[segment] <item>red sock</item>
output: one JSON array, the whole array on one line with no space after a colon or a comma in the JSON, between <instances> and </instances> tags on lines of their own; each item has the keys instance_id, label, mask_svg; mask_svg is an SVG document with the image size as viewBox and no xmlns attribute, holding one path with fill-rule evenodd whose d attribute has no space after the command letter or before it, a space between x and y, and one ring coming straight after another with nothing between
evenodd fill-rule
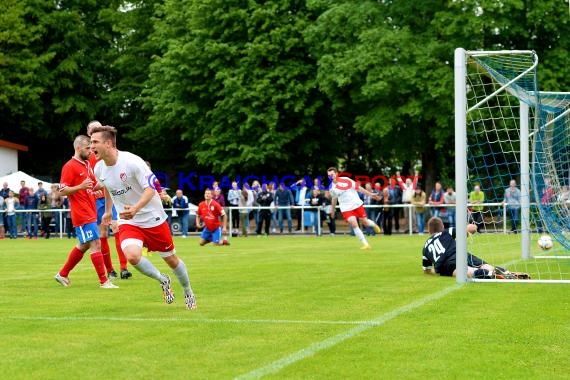
<instances>
[{"instance_id":1,"label":"red sock","mask_svg":"<svg viewBox=\"0 0 570 380\"><path fill-rule=\"evenodd\" d=\"M102 252L105 267L108 273L114 270L110 253L110 248L108 242L108 238L106 237L102 237L100 238L101 244L101 254Z\"/></svg>"},{"instance_id":2,"label":"red sock","mask_svg":"<svg viewBox=\"0 0 570 380\"><path fill-rule=\"evenodd\" d=\"M59 272L60 275L64 277L68 277L70 271L80 262L83 257L84 253L76 247L74 247L70 253L66 262L62 268Z\"/></svg>"},{"instance_id":3,"label":"red sock","mask_svg":"<svg viewBox=\"0 0 570 380\"><path fill-rule=\"evenodd\" d=\"M107 280L106 272L105 270L105 266L102 253L100 252L93 252L90 256L91 260L99 278L100 283L102 284L106 282Z\"/></svg>"},{"instance_id":4,"label":"red sock","mask_svg":"<svg viewBox=\"0 0 570 380\"><path fill-rule=\"evenodd\" d=\"M121 270L127 269L127 266L128 262L126 257L121 247L121 242L119 236L119 231L117 231L114 235L115 244L119 259L120 265Z\"/></svg>"}]
</instances>

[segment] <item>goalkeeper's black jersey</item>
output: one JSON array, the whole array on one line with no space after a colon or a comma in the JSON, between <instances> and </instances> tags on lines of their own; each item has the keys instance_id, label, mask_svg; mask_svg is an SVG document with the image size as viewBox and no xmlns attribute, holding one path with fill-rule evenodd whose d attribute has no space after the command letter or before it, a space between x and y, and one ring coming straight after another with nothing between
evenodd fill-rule
<instances>
[{"instance_id":1,"label":"goalkeeper's black jersey","mask_svg":"<svg viewBox=\"0 0 570 380\"><path fill-rule=\"evenodd\" d=\"M456 253L455 228L448 228L450 229L432 235L426 242L423 249L422 265L424 269L434 266L436 273L440 272L439 268L446 262L450 260L455 261Z\"/></svg>"}]
</instances>

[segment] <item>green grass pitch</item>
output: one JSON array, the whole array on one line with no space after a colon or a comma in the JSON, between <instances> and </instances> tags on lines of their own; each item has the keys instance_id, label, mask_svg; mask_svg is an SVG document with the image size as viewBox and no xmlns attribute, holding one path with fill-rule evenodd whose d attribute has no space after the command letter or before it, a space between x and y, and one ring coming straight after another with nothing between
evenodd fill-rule
<instances>
[{"instance_id":1,"label":"green grass pitch","mask_svg":"<svg viewBox=\"0 0 570 380\"><path fill-rule=\"evenodd\" d=\"M52 279L76 241L64 239L0 241L0 332L1 372L8 379L234 379L463 379L568 379L570 375L568 360L570 336L570 287L566 285L504 283L456 285L454 279L421 274L421 248L426 236L371 236L372 251L360 251L357 238L346 236L268 237L233 238L231 247L198 247L197 238L175 239L179 255L187 264L198 303L197 311L185 311L181 288L173 277L176 300L171 306L163 303L159 284L135 271L132 279L115 281L121 289L100 289L91 261L86 257L70 275L72 286L64 289ZM149 258L164 272L166 266L156 253Z\"/></svg>"}]
</instances>

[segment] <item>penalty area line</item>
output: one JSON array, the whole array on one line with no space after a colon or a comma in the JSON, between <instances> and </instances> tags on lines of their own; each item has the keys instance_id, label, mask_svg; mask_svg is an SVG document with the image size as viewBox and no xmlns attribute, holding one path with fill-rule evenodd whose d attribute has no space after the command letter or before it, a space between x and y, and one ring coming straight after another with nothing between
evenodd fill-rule
<instances>
[{"instance_id":1,"label":"penalty area line","mask_svg":"<svg viewBox=\"0 0 570 380\"><path fill-rule=\"evenodd\" d=\"M315 343L292 354L277 360L265 366L256 369L252 371L236 377L235 380L258 379L266 375L273 374L288 366L304 359L310 357L319 352L332 347L344 341L359 335L364 332L374 327L379 326L403 314L425 305L431 302L442 298L454 291L462 287L464 285L457 284L422 298L403 306L381 315L369 321L365 324L361 324L347 331Z\"/></svg>"}]
</instances>

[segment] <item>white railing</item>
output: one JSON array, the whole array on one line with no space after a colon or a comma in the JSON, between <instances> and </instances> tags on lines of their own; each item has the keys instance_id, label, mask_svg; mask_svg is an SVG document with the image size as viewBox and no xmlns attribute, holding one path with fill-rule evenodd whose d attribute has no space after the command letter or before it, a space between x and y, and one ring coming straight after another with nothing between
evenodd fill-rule
<instances>
[{"instance_id":1,"label":"white railing","mask_svg":"<svg viewBox=\"0 0 570 380\"><path fill-rule=\"evenodd\" d=\"M500 202L495 203L471 204L466 205L469 208L476 206L483 206L484 225L491 227L487 230L503 233L507 233L511 230L508 226L510 222L508 215L508 206ZM65 216L64 213L69 213L70 209L53 209L41 210L21 209L22 208L13 211L21 217L17 219L18 229L22 227L21 214L34 213L38 214L38 229L41 229L41 212L52 212L53 216L50 226L59 225L59 230L55 231L55 235L61 238L67 235L67 223L70 223L70 219ZM309 211L314 210L318 211L323 210L325 206L296 206L272 207L263 207L259 206L245 207L230 206L225 208L228 212L228 227L232 227L232 210L244 210L252 211L264 209L268 209L275 213L278 209L285 209L289 208L293 211L297 210L301 212L300 224L301 232L306 232L306 228L311 226L305 226L305 211ZM384 205L364 205L365 209L399 208L404 210L401 217L409 223L405 228L411 236L415 222L415 211L417 206L410 204ZM447 209L456 207L456 205L447 204L437 205L431 205L427 204L423 206L426 210L425 220L429 219L430 211L431 208ZM165 208L164 210L170 213L170 217L177 217L177 211L185 210L178 208ZM322 224L321 212L316 212L317 221L316 225L320 227ZM186 208L191 216L195 214L197 208L195 206ZM447 224L447 215L443 212L440 216ZM0 216L6 215L6 210L0 210ZM8 225L4 223L6 234L8 231ZM297 220L292 213L291 217L292 221ZM57 217L59 223L54 223ZM531 207L536 206L536 204L531 204ZM18 234L23 232L19 229ZM467 217L470 218L470 212Z\"/></svg>"}]
</instances>

